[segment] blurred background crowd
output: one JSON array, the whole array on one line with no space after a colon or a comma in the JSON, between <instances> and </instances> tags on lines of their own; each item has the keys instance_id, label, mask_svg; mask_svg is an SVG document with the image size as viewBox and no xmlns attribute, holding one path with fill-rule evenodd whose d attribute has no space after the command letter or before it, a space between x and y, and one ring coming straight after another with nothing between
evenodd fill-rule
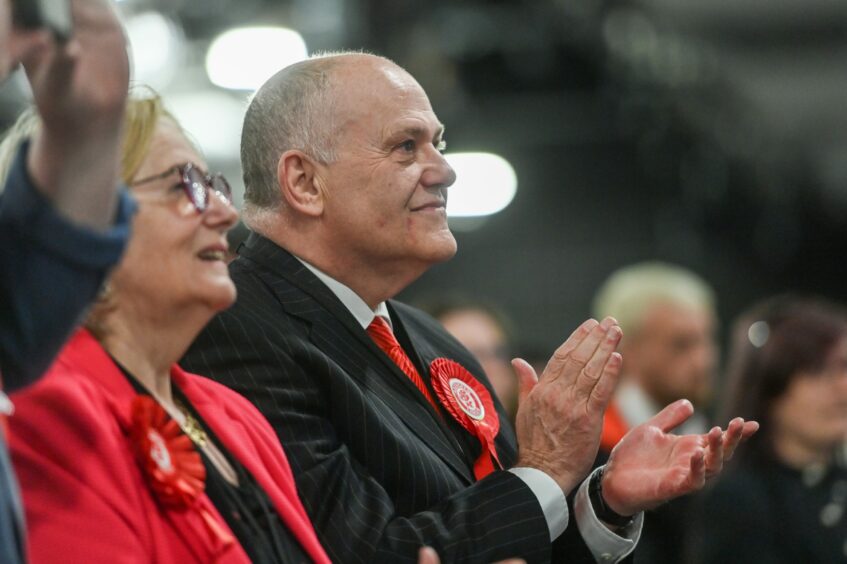
<instances>
[{"instance_id":1,"label":"blurred background crowd","mask_svg":"<svg viewBox=\"0 0 847 564\"><path fill-rule=\"evenodd\" d=\"M359 48L390 57L419 80L446 128L447 154L460 179L450 190L448 210L460 253L407 288L399 299L423 305L479 358L507 410L515 413L517 385L508 362L515 355L542 360L585 317L615 315L623 330L624 381L606 419L602 447L608 452L627 429L652 417L663 405L686 396L698 409L691 432L707 432L711 423L726 424L724 413L760 421L764 429L722 482L702 496L671 502L648 517L635 562L685 562L694 552L708 562L833 562L847 560L847 475L839 463L847 426L847 322L840 306L847 298L841 257L847 252L847 70L847 3L831 0L712 1L660 0L429 0L123 0L117 3L130 35L132 81L156 87L167 106L202 147L212 170L222 170L231 182L236 206L243 196L238 151L242 118L252 91L277 70L314 52ZM9 127L29 102L28 84L20 73L0 86L0 130ZM246 236L243 226L229 233L235 243ZM699 514L710 527L695 527Z\"/></svg>"}]
</instances>

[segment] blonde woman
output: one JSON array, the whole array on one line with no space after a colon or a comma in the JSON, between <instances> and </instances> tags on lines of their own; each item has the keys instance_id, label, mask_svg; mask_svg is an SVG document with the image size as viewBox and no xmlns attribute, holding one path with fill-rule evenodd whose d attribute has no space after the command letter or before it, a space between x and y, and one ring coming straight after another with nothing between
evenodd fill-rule
<instances>
[{"instance_id":1,"label":"blonde woman","mask_svg":"<svg viewBox=\"0 0 847 564\"><path fill-rule=\"evenodd\" d=\"M42 382L12 397L18 411L11 421L11 450L23 493L29 532L29 551L33 562L174 562L327 562L297 495L287 460L272 429L249 402L226 388L182 370L175 364L208 319L235 301L235 290L226 268L227 231L238 221L225 178L208 174L205 161L155 95L128 102L121 174L139 204L128 249L85 325L74 335Z\"/></svg>"}]
</instances>

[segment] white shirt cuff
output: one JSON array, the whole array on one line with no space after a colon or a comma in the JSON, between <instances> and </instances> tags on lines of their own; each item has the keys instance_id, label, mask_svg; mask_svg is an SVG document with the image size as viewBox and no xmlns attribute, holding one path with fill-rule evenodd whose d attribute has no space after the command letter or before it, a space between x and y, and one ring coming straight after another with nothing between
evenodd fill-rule
<instances>
[{"instance_id":1,"label":"white shirt cuff","mask_svg":"<svg viewBox=\"0 0 847 564\"><path fill-rule=\"evenodd\" d=\"M576 523L582 537L597 562L606 564L617 563L633 551L640 538L642 530L644 517L643 512L638 514L630 525L615 532L611 531L608 527L599 520L588 497L588 485L592 475L599 471L599 467L581 484L575 497L574 506Z\"/></svg>"},{"instance_id":2,"label":"white shirt cuff","mask_svg":"<svg viewBox=\"0 0 847 564\"><path fill-rule=\"evenodd\" d=\"M567 528L569 521L569 512L566 498L558 483L543 471L528 467L516 467L509 470L526 483L538 500L548 525L551 542L559 537Z\"/></svg>"}]
</instances>

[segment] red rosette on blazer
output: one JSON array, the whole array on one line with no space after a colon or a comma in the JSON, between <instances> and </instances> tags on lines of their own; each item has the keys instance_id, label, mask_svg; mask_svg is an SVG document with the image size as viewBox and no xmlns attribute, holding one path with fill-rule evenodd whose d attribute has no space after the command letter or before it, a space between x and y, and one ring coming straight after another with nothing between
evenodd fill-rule
<instances>
[{"instance_id":1,"label":"red rosette on blazer","mask_svg":"<svg viewBox=\"0 0 847 564\"><path fill-rule=\"evenodd\" d=\"M149 486L161 504L167 508L184 511L196 506L210 531L224 547L235 541L232 534L206 510L195 503L204 492L206 473L203 463L190 438L184 434L179 426L151 396L139 395L133 399L131 410L132 425L130 435L134 453Z\"/></svg>"},{"instance_id":2,"label":"red rosette on blazer","mask_svg":"<svg viewBox=\"0 0 847 564\"><path fill-rule=\"evenodd\" d=\"M469 371L455 361L445 358L436 358L430 365L431 383L439 400L449 414L481 442L482 451L474 464L474 474L478 481L493 471L495 462L498 469L502 468L495 446L495 438L499 431L500 422L493 400L487 388L471 375Z\"/></svg>"}]
</instances>

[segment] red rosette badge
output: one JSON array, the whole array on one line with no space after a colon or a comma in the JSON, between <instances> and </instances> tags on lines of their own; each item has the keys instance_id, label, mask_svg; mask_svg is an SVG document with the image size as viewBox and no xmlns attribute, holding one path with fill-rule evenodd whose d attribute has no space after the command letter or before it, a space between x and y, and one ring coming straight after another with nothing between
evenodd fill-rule
<instances>
[{"instance_id":1,"label":"red rosette badge","mask_svg":"<svg viewBox=\"0 0 847 564\"><path fill-rule=\"evenodd\" d=\"M475 478L481 479L493 471L495 461L498 468L502 468L494 442L499 430L499 417L488 389L471 375L469 371L455 361L444 358L437 358L430 365L431 382L438 398L449 414L480 441L483 450L474 465Z\"/></svg>"},{"instance_id":2,"label":"red rosette badge","mask_svg":"<svg viewBox=\"0 0 847 564\"><path fill-rule=\"evenodd\" d=\"M146 395L138 395L133 400L131 407L132 424L130 434L133 451L150 487L160 502L166 507L182 511L195 507L197 500L205 490L206 471L200 456L191 440L155 399ZM227 529L221 525L209 511L197 506L207 528L222 546L227 546L235 540Z\"/></svg>"},{"instance_id":3,"label":"red rosette badge","mask_svg":"<svg viewBox=\"0 0 847 564\"><path fill-rule=\"evenodd\" d=\"M201 459L190 439L184 434L179 426L151 396L139 395L133 399L131 410L132 421L131 438L134 452L138 461L151 488L162 503L170 508L185 509L191 506L204 491L206 473Z\"/></svg>"}]
</instances>

